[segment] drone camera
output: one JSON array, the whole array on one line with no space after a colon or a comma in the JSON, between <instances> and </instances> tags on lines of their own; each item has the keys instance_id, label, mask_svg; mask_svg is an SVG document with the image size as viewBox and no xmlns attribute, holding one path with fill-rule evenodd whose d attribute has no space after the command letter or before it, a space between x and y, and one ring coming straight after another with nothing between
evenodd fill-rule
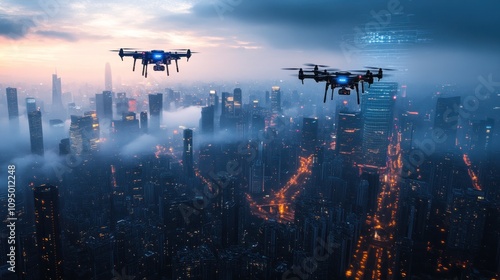
<instances>
[{"instance_id":1,"label":"drone camera","mask_svg":"<svg viewBox=\"0 0 500 280\"><path fill-rule=\"evenodd\" d=\"M339 95L350 95L350 90L343 88L341 89L339 89L338 92Z\"/></svg>"}]
</instances>

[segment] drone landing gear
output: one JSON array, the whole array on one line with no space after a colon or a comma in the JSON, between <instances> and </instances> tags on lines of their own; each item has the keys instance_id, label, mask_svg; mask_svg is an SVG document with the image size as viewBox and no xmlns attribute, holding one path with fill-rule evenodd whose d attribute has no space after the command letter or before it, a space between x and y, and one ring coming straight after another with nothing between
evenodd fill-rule
<instances>
[{"instance_id":1,"label":"drone landing gear","mask_svg":"<svg viewBox=\"0 0 500 280\"><path fill-rule=\"evenodd\" d=\"M324 99L324 103L326 103L327 93L329 85L330 84L326 83L325 90Z\"/></svg>"}]
</instances>

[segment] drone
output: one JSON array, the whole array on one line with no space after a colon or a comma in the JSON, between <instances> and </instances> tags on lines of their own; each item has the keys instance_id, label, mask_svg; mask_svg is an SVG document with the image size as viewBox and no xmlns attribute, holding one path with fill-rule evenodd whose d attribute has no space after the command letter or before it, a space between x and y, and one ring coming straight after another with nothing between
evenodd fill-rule
<instances>
[{"instance_id":1,"label":"drone","mask_svg":"<svg viewBox=\"0 0 500 280\"><path fill-rule=\"evenodd\" d=\"M173 51L154 50L148 51L141 51L134 48L121 48L118 50L110 50L113 52L117 52L123 62L123 58L128 56L134 58L133 67L133 71L135 71L136 60L141 58L142 62L142 75L147 79L148 71L148 64L154 64L153 71L166 71L169 77L169 70L168 65L170 65L173 59L175 62L177 72L179 72L178 62L182 57L186 57L188 62L192 54L197 52L193 52L189 49L177 49Z\"/></svg>"},{"instance_id":2,"label":"drone","mask_svg":"<svg viewBox=\"0 0 500 280\"><path fill-rule=\"evenodd\" d=\"M313 79L317 82L326 82L324 98L324 103L326 103L327 93L330 86L332 93L331 98L333 101L334 89L339 87L338 94L341 95L350 95L351 90L355 89L357 94L357 103L360 104L359 87L359 83L361 83L361 89L364 94L364 82L368 83L368 87L374 83L374 79L377 78L379 82L384 76L383 72L384 70L393 71L396 69L387 69L372 67L365 67L365 70L357 70L341 71L338 69L318 69L320 68L329 67L326 65L304 64L314 69L292 68L283 68L283 70L299 70L298 77L304 84L304 79ZM373 73L371 70L378 69L377 73Z\"/></svg>"}]
</instances>

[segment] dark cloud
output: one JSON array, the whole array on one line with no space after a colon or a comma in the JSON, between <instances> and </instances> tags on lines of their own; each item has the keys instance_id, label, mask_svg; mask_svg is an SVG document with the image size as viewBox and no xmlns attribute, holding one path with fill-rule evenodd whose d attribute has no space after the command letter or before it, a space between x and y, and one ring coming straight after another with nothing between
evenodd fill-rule
<instances>
[{"instance_id":1,"label":"dark cloud","mask_svg":"<svg viewBox=\"0 0 500 280\"><path fill-rule=\"evenodd\" d=\"M500 43L500 33L498 29L500 25L500 18L497 14L500 2L484 1L452 3L445 1L409 1L405 0L343 1L330 0L302 1L297 0L281 1L248 0L232 1L219 0L212 3L200 2L192 8L193 15L185 21L187 25L206 24L208 20L217 27L233 28L237 30L242 29L265 38L272 45L282 48L310 48L333 49L338 48L345 35L354 33L356 27L363 31L373 23L377 23L377 14L382 22L386 21L385 27L390 28L399 26L395 16L387 17L385 11L399 11L406 15L413 15L410 19L410 24L431 34L434 44L449 45L464 47L498 47Z\"/></svg>"},{"instance_id":2,"label":"dark cloud","mask_svg":"<svg viewBox=\"0 0 500 280\"><path fill-rule=\"evenodd\" d=\"M36 31L35 34L45 37L49 38L65 40L66 41L71 41L69 42L77 41L77 37L74 34L66 32L56 31L49 31L51 30L46 31L40 30L41 31Z\"/></svg>"},{"instance_id":3,"label":"dark cloud","mask_svg":"<svg viewBox=\"0 0 500 280\"><path fill-rule=\"evenodd\" d=\"M31 28L35 26L34 22L31 18L22 16L11 16L0 14L0 36L12 39L20 39L24 37L29 32Z\"/></svg>"}]
</instances>

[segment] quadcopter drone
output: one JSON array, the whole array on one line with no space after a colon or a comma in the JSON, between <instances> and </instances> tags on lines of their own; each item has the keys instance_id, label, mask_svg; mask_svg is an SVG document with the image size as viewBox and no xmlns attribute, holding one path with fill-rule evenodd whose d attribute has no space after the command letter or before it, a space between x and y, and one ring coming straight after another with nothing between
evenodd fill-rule
<instances>
[{"instance_id":1,"label":"quadcopter drone","mask_svg":"<svg viewBox=\"0 0 500 280\"><path fill-rule=\"evenodd\" d=\"M368 70L357 70L341 71L338 69L324 69L320 70L319 68L329 67L325 65L304 64L310 67L314 66L314 69L290 68L283 68L283 70L299 70L298 77L304 84L304 79L313 79L317 82L326 82L325 88L324 103L326 103L327 93L329 87L331 88L332 92L331 98L333 101L334 89L339 87L338 94L341 95L350 95L351 89L356 89L357 97L357 103L360 104L359 89L359 83L361 83L362 94L364 91L364 82L368 83L369 88L374 81L374 78L381 80L383 76L383 70L393 71L395 69L385 69L373 67L364 67ZM370 69L379 69L375 75Z\"/></svg>"},{"instance_id":2,"label":"quadcopter drone","mask_svg":"<svg viewBox=\"0 0 500 280\"><path fill-rule=\"evenodd\" d=\"M134 60L133 65L133 71L135 71L136 60L141 58L142 62L142 75L147 77L148 64L154 64L153 71L166 71L169 77L169 70L168 65L170 65L173 59L175 62L177 72L179 72L178 61L181 57L186 57L188 62L192 54L197 52L193 52L189 49L176 49L178 50L173 52L171 51L167 52L162 50L142 51L132 48L121 48L118 50L110 50L113 52L117 52L123 62L123 57L131 56ZM185 51L185 53L179 52L176 51Z\"/></svg>"}]
</instances>

